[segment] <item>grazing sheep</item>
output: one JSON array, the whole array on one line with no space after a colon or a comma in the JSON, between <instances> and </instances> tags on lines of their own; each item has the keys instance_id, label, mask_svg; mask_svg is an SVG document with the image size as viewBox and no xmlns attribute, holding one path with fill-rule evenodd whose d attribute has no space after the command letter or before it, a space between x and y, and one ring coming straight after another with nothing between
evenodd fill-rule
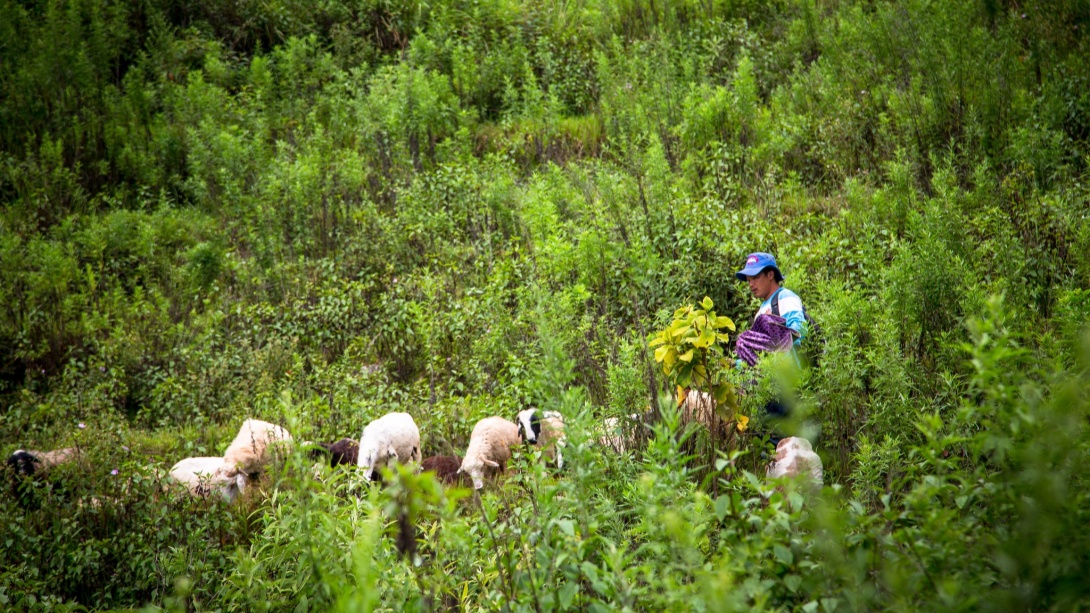
<instances>
[{"instance_id":1,"label":"grazing sheep","mask_svg":"<svg viewBox=\"0 0 1090 613\"><path fill-rule=\"evenodd\" d=\"M484 478L505 470L506 464L511 455L510 448L519 444L520 439L517 425L501 417L493 416L478 421L472 432L470 441L458 472L468 474L472 479L475 489L482 489L484 482Z\"/></svg>"},{"instance_id":2,"label":"grazing sheep","mask_svg":"<svg viewBox=\"0 0 1090 613\"><path fill-rule=\"evenodd\" d=\"M6 459L7 468L12 471L12 493L24 509L39 509L40 501L35 483L43 481L54 467L77 460L81 454L77 448L73 447L46 452L19 449ZM46 490L58 494L63 494L67 489L63 483L54 483L50 482L44 485Z\"/></svg>"},{"instance_id":3,"label":"grazing sheep","mask_svg":"<svg viewBox=\"0 0 1090 613\"><path fill-rule=\"evenodd\" d=\"M384 466L391 461L420 463L421 459L419 430L412 417L408 413L394 412L385 415L371 422L364 428L359 445L357 465L364 469L366 478L370 480L375 469Z\"/></svg>"},{"instance_id":4,"label":"grazing sheep","mask_svg":"<svg viewBox=\"0 0 1090 613\"><path fill-rule=\"evenodd\" d=\"M535 407L520 412L517 417L520 438L528 444L542 447L547 458L556 460L558 468L563 468L562 450L566 442L563 418L559 412L551 411L540 412Z\"/></svg>"},{"instance_id":5,"label":"grazing sheep","mask_svg":"<svg viewBox=\"0 0 1090 613\"><path fill-rule=\"evenodd\" d=\"M175 481L186 486L191 495L198 497L205 497L215 492L219 493L226 501L233 502L245 489L247 482L246 474L236 471L233 478L226 477L227 471L222 470L226 461L221 457L190 457L180 461L171 468L169 475Z\"/></svg>"},{"instance_id":6,"label":"grazing sheep","mask_svg":"<svg viewBox=\"0 0 1090 613\"><path fill-rule=\"evenodd\" d=\"M781 440L777 443L775 460L769 467L767 473L768 478L791 477L805 476L810 485L819 487L823 486L823 465L821 459L813 450L809 441L799 437L789 437Z\"/></svg>"},{"instance_id":7,"label":"grazing sheep","mask_svg":"<svg viewBox=\"0 0 1090 613\"><path fill-rule=\"evenodd\" d=\"M355 440L347 438L343 438L333 443L317 443L321 450L315 450L315 457L328 457L332 468L341 465L356 466L358 461L359 442Z\"/></svg>"},{"instance_id":8,"label":"grazing sheep","mask_svg":"<svg viewBox=\"0 0 1090 613\"><path fill-rule=\"evenodd\" d=\"M682 427L690 423L696 423L708 429L711 434L713 441L727 439L733 426L733 421L723 419L715 410L716 403L710 394L690 389L681 405L680 423Z\"/></svg>"},{"instance_id":9,"label":"grazing sheep","mask_svg":"<svg viewBox=\"0 0 1090 613\"><path fill-rule=\"evenodd\" d=\"M250 480L255 479L259 474L274 458L279 448L288 447L292 442L292 437L283 427L255 419L248 419L243 424L238 434L226 450L217 480L234 480L241 474Z\"/></svg>"},{"instance_id":10,"label":"grazing sheep","mask_svg":"<svg viewBox=\"0 0 1090 613\"><path fill-rule=\"evenodd\" d=\"M449 485L457 484L460 480L459 475L462 459L457 456L430 456L421 462L422 471L435 473L437 479L444 484Z\"/></svg>"},{"instance_id":11,"label":"grazing sheep","mask_svg":"<svg viewBox=\"0 0 1090 613\"><path fill-rule=\"evenodd\" d=\"M633 413L623 417L609 417L604 419L601 426L597 430L598 434L598 444L604 447L609 447L617 453L625 454L635 441L635 430L642 422L639 414Z\"/></svg>"},{"instance_id":12,"label":"grazing sheep","mask_svg":"<svg viewBox=\"0 0 1090 613\"><path fill-rule=\"evenodd\" d=\"M77 459L79 455L78 449L73 447L46 452L18 449L7 460L7 465L19 476L27 477L37 475L45 475L52 467Z\"/></svg>"}]
</instances>

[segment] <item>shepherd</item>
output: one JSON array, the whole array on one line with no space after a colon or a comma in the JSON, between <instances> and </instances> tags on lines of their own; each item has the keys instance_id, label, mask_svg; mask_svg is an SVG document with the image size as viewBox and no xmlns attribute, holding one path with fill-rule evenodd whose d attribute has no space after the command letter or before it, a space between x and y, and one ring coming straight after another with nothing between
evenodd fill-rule
<instances>
[{"instance_id":1,"label":"shepherd","mask_svg":"<svg viewBox=\"0 0 1090 613\"><path fill-rule=\"evenodd\" d=\"M758 361L760 352L790 352L798 366L797 350L808 332L809 319L799 295L783 286L784 277L771 253L758 252L749 254L742 269L735 273L736 279L747 282L752 295L762 300L751 328L738 336L735 349L739 358L736 363L741 368L745 364L752 366ZM774 420L780 420L789 416L789 408L780 399L773 399L764 406L765 413ZM778 432L771 435L771 441L774 445L781 437Z\"/></svg>"}]
</instances>

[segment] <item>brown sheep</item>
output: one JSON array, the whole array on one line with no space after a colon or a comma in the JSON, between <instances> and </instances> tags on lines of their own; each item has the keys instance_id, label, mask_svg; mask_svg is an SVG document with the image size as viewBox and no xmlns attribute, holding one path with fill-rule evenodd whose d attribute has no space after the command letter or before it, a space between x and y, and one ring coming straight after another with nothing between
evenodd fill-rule
<instances>
[{"instance_id":1,"label":"brown sheep","mask_svg":"<svg viewBox=\"0 0 1090 613\"><path fill-rule=\"evenodd\" d=\"M454 485L462 483L463 480L458 473L461 467L462 459L455 455L450 456L431 456L423 460L421 464L422 471L435 473L436 478L442 483L446 485Z\"/></svg>"}]
</instances>

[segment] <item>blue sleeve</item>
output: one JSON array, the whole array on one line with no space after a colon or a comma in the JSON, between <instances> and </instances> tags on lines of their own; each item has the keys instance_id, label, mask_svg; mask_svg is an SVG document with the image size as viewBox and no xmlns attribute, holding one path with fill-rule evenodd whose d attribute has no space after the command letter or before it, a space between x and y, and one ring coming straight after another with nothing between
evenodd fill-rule
<instances>
[{"instance_id":1,"label":"blue sleeve","mask_svg":"<svg viewBox=\"0 0 1090 613\"><path fill-rule=\"evenodd\" d=\"M782 316L784 317L786 326L794 332L796 336L794 343L795 346L799 346L805 334L805 319L804 312L796 310L783 313Z\"/></svg>"}]
</instances>

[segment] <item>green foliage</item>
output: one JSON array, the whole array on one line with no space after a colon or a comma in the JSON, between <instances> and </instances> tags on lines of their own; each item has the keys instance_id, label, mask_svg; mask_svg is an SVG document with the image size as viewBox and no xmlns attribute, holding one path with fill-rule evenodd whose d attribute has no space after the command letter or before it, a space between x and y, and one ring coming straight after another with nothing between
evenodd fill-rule
<instances>
[{"instance_id":1,"label":"green foliage","mask_svg":"<svg viewBox=\"0 0 1090 613\"><path fill-rule=\"evenodd\" d=\"M7 482L0 489L0 609L159 608L178 610L870 610L1074 610L1089 602L1079 571L1086 554L1087 322L1090 317L1090 95L1085 72L1090 14L1082 0L698 1L510 0L464 3L393 0L209 2L0 1L0 451L80 445L87 459L31 485L28 509ZM405 471L389 475L389 488L367 488L346 471L317 471L300 452L238 507L162 491L163 471L185 456L219 454L246 416L285 422L299 441L358 437L364 423L391 410L408 410L421 426L425 455L462 453L475 420L532 405L564 412L569 440L564 472L554 473L524 449L479 500ZM763 480L762 441L745 433L730 452L706 445L698 455L671 402L651 412L676 384L724 391L728 382L748 389L738 410L755 417L774 392L796 398L798 428L812 435L830 487L817 496ZM823 358L789 390L777 389L771 361L753 377L723 368L725 325L699 317L740 321L758 306L732 274L746 253L771 250L824 333ZM605 416L620 418L635 444L622 456L598 445ZM670 325L661 347L648 350L649 334ZM703 296L709 304L667 317Z\"/></svg>"},{"instance_id":2,"label":"green foliage","mask_svg":"<svg viewBox=\"0 0 1090 613\"><path fill-rule=\"evenodd\" d=\"M726 356L726 347L730 337L724 330L735 331L735 326L729 317L716 315L713 300L706 296L698 305L689 305L675 310L673 322L663 330L653 335L647 346L654 349L655 361L662 364L662 368L670 383L679 388L708 389L719 405L734 406L734 388L721 375L722 371L733 366Z\"/></svg>"}]
</instances>

